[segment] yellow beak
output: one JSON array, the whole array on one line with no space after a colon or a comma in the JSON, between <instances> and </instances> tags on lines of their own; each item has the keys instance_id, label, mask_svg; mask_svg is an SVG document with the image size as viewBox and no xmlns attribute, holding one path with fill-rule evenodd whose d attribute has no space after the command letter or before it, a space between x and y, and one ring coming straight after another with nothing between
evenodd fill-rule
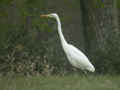
<instances>
[{"instance_id":1,"label":"yellow beak","mask_svg":"<svg viewBox=\"0 0 120 90\"><path fill-rule=\"evenodd\" d=\"M48 17L48 15L40 15L40 17Z\"/></svg>"}]
</instances>

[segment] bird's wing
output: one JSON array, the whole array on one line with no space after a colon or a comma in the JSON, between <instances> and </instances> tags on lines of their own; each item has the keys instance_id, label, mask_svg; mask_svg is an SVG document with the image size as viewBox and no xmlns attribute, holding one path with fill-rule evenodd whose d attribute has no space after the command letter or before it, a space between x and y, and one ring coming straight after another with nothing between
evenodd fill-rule
<instances>
[{"instance_id":1,"label":"bird's wing","mask_svg":"<svg viewBox=\"0 0 120 90\"><path fill-rule=\"evenodd\" d=\"M69 44L69 48L71 48L71 51L77 55L88 59L86 55L80 50L71 44Z\"/></svg>"},{"instance_id":2,"label":"bird's wing","mask_svg":"<svg viewBox=\"0 0 120 90\"><path fill-rule=\"evenodd\" d=\"M94 67L89 60L85 54L74 46L70 44L68 44L67 51L66 53L68 58L73 66L75 66L75 67L83 69L83 70L86 69L90 71L94 72L95 68L94 70Z\"/></svg>"},{"instance_id":3,"label":"bird's wing","mask_svg":"<svg viewBox=\"0 0 120 90\"><path fill-rule=\"evenodd\" d=\"M85 69L88 65L90 63L87 57L78 49L74 46L70 44L69 43L65 50L66 54L68 59L72 65L78 68Z\"/></svg>"}]
</instances>

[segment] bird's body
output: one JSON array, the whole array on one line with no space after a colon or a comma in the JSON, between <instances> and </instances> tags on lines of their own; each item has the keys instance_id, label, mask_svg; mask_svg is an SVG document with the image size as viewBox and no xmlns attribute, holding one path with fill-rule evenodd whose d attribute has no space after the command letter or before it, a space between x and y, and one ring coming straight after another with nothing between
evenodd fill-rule
<instances>
[{"instance_id":1,"label":"bird's body","mask_svg":"<svg viewBox=\"0 0 120 90\"><path fill-rule=\"evenodd\" d=\"M57 22L58 26L58 33L60 37L61 43L64 51L69 61L74 67L79 68L83 70L87 70L93 72L95 71L95 69L93 65L91 63L87 57L88 56L86 56L78 49L74 46L68 43L67 42L64 37L62 33L61 24L60 20L58 15L54 13L46 15L42 15L42 17L45 16L43 17L48 17L55 18Z\"/></svg>"},{"instance_id":2,"label":"bird's body","mask_svg":"<svg viewBox=\"0 0 120 90\"><path fill-rule=\"evenodd\" d=\"M79 68L83 70L86 70L94 72L94 67L93 66L85 55L79 50L74 46L70 44L68 44L66 48L68 49L64 49L65 52L67 57L70 62L74 67Z\"/></svg>"}]
</instances>

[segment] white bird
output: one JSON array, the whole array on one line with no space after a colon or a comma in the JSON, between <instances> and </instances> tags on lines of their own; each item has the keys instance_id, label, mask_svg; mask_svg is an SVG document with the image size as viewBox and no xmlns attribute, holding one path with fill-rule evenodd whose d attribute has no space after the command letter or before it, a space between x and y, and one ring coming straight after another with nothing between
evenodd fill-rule
<instances>
[{"instance_id":1,"label":"white bird","mask_svg":"<svg viewBox=\"0 0 120 90\"><path fill-rule=\"evenodd\" d=\"M64 37L62 32L61 23L59 17L56 13L50 13L52 14L42 15L39 17L48 17L56 19L58 27L58 33L61 41L62 47L69 61L72 65L73 66L80 69L85 70L87 70L91 72L94 72L95 70L94 66L93 66L89 60L86 55L85 56L83 52L82 52L74 46L68 43L67 42Z\"/></svg>"}]
</instances>

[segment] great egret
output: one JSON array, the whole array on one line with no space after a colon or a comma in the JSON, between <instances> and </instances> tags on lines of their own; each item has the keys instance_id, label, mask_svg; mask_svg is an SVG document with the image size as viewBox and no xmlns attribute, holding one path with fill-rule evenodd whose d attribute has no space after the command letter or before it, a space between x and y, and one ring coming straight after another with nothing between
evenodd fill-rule
<instances>
[{"instance_id":1,"label":"great egret","mask_svg":"<svg viewBox=\"0 0 120 90\"><path fill-rule=\"evenodd\" d=\"M86 56L78 49L74 46L68 43L67 42L64 37L62 31L61 27L61 23L59 17L56 13L53 13L45 15L40 15L40 17L48 17L56 19L58 27L58 33L61 41L62 47L70 63L75 67L83 70L87 70L91 72L94 72L95 70L94 66L93 66L87 57L88 56Z\"/></svg>"}]
</instances>

